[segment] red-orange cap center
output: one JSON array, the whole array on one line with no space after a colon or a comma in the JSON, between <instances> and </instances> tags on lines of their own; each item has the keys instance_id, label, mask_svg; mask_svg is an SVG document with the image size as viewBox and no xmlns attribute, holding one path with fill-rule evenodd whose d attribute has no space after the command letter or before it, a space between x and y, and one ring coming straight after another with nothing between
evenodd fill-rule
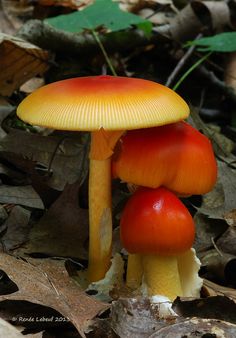
<instances>
[{"instance_id":1,"label":"red-orange cap center","mask_svg":"<svg viewBox=\"0 0 236 338\"><path fill-rule=\"evenodd\" d=\"M139 188L128 201L122 214L120 226L121 238L122 243L129 253L153 254L166 255L176 255L190 249L194 240L195 230L193 220L188 210L180 200L171 192L162 187L157 189Z\"/></svg>"}]
</instances>

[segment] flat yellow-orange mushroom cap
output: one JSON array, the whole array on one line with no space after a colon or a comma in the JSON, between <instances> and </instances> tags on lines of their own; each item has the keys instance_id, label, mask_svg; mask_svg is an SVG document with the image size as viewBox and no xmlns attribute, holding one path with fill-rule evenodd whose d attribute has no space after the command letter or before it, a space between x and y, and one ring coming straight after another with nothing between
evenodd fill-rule
<instances>
[{"instance_id":1,"label":"flat yellow-orange mushroom cap","mask_svg":"<svg viewBox=\"0 0 236 338\"><path fill-rule=\"evenodd\" d=\"M59 81L42 87L37 90L24 99L18 107L17 114L22 120L31 124L61 130L69 130L94 131L102 128L106 130L122 130L144 128L176 122L185 119L189 114L189 109L187 104L180 96L170 89L164 86L151 81L141 79L109 76L93 76L91 77L85 77L75 78Z\"/></svg>"}]
</instances>

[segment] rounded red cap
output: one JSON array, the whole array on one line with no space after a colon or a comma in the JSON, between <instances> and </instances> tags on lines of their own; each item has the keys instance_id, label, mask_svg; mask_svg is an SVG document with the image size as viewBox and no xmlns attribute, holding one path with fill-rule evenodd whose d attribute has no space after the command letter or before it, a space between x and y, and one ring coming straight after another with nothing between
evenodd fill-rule
<instances>
[{"instance_id":1,"label":"rounded red cap","mask_svg":"<svg viewBox=\"0 0 236 338\"><path fill-rule=\"evenodd\" d=\"M180 200L171 192L164 188L153 189L141 187L134 193L127 203L122 214L120 225L121 240L125 249L130 253L150 254L169 255L177 255L191 248L194 240L195 232L194 222L191 215L188 210Z\"/></svg>"},{"instance_id":2,"label":"rounded red cap","mask_svg":"<svg viewBox=\"0 0 236 338\"><path fill-rule=\"evenodd\" d=\"M212 146L208 138L190 125L182 121L177 123L152 128L129 131L122 137L112 162L113 177L118 177L124 181L136 184L137 185L155 188L155 187L164 186L173 191L179 194L187 195L194 194L203 194L209 192L213 187L216 181L217 175L217 167Z\"/></svg>"}]
</instances>

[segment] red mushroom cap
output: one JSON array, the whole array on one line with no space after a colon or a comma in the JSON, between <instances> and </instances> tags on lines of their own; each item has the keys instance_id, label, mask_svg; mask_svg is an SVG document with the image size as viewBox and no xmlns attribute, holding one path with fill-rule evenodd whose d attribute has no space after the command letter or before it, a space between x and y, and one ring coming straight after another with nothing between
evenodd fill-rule
<instances>
[{"instance_id":1,"label":"red mushroom cap","mask_svg":"<svg viewBox=\"0 0 236 338\"><path fill-rule=\"evenodd\" d=\"M164 188L153 189L147 188L139 188L131 197L127 203L123 211L120 224L121 240L124 246L129 253L151 254L168 255L177 255L191 248L194 240L195 230L193 219L188 210L180 200L171 192Z\"/></svg>"},{"instance_id":2,"label":"red mushroom cap","mask_svg":"<svg viewBox=\"0 0 236 338\"><path fill-rule=\"evenodd\" d=\"M216 181L217 175L217 166L210 140L190 125L184 122L179 122L172 124L146 129L141 129L127 132L121 139L120 146L113 159L112 167L113 177L118 177L124 181L143 186L155 188L155 187L164 186L177 193L185 195L196 194L203 194L209 192L213 187Z\"/></svg>"}]
</instances>

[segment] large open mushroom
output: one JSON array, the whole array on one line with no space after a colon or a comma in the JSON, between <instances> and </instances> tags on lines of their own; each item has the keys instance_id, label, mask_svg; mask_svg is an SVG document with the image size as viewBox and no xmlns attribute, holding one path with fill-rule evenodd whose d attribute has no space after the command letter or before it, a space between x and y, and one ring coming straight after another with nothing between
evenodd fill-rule
<instances>
[{"instance_id":1,"label":"large open mushroom","mask_svg":"<svg viewBox=\"0 0 236 338\"><path fill-rule=\"evenodd\" d=\"M112 238L111 207L111 157L115 144L124 131L130 129L144 128L176 122L185 119L189 113L189 108L183 99L170 89L154 82L141 79L106 76L94 76L69 79L53 83L40 88L28 96L18 107L17 114L23 120L31 124L60 130L83 131L91 131L90 169L89 186L89 217L90 221L89 256L89 262L88 277L90 281L96 281L103 278L110 265ZM106 216L106 222L103 221Z\"/></svg>"}]
</instances>

